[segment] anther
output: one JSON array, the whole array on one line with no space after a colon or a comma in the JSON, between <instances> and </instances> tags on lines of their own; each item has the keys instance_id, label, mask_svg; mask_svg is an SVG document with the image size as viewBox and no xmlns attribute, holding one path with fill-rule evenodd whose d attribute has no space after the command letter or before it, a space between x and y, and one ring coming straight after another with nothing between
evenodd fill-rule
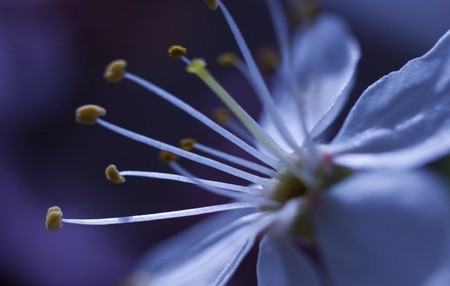
<instances>
[{"instance_id":1,"label":"anther","mask_svg":"<svg viewBox=\"0 0 450 286\"><path fill-rule=\"evenodd\" d=\"M105 174L107 179L113 183L116 184L120 184L125 182L125 178L122 176L118 170L115 165L111 164L105 170Z\"/></svg>"},{"instance_id":2,"label":"anther","mask_svg":"<svg viewBox=\"0 0 450 286\"><path fill-rule=\"evenodd\" d=\"M76 109L76 113L75 111L76 116L75 121L80 124L89 125L91 125L96 124L98 117L104 116L106 114L106 110L103 108L97 105L85 105Z\"/></svg>"},{"instance_id":3,"label":"anther","mask_svg":"<svg viewBox=\"0 0 450 286\"><path fill-rule=\"evenodd\" d=\"M177 155L167 151L163 150L159 152L159 158L163 163L168 164L172 163L172 162L177 160L178 158L178 156Z\"/></svg>"},{"instance_id":4,"label":"anther","mask_svg":"<svg viewBox=\"0 0 450 286\"><path fill-rule=\"evenodd\" d=\"M61 209L57 206L54 206L49 208L46 217L46 222L45 222L47 230L51 231L55 231L62 227L63 226L62 219L62 213Z\"/></svg>"},{"instance_id":5,"label":"anther","mask_svg":"<svg viewBox=\"0 0 450 286\"><path fill-rule=\"evenodd\" d=\"M171 45L173 46L169 47L168 52L169 57L176 59L180 59L181 58L187 54L187 50L185 47L178 45Z\"/></svg>"},{"instance_id":6,"label":"anther","mask_svg":"<svg viewBox=\"0 0 450 286\"><path fill-rule=\"evenodd\" d=\"M267 73L271 73L277 70L278 66L280 62L280 57L278 52L274 49L272 48L267 47L260 49L257 53L257 59L259 67L265 72Z\"/></svg>"},{"instance_id":7,"label":"anther","mask_svg":"<svg viewBox=\"0 0 450 286\"><path fill-rule=\"evenodd\" d=\"M202 59L193 59L189 65L187 65L186 70L191 73L198 74L204 71L206 66L206 62Z\"/></svg>"},{"instance_id":8,"label":"anther","mask_svg":"<svg viewBox=\"0 0 450 286\"><path fill-rule=\"evenodd\" d=\"M180 147L184 150L188 151L192 151L194 148L195 143L196 145L196 140L193 138L185 138L180 140Z\"/></svg>"},{"instance_id":9,"label":"anther","mask_svg":"<svg viewBox=\"0 0 450 286\"><path fill-rule=\"evenodd\" d=\"M234 67L237 63L239 61L239 57L234 53L228 52L227 52L220 54L217 58L217 63L220 65L227 67Z\"/></svg>"},{"instance_id":10,"label":"anther","mask_svg":"<svg viewBox=\"0 0 450 286\"><path fill-rule=\"evenodd\" d=\"M125 76L126 73L125 68L127 64L125 60L121 59L113 61L109 64L108 64L106 68L104 73L104 77L107 81L112 82L118 82L122 80Z\"/></svg>"},{"instance_id":11,"label":"anther","mask_svg":"<svg viewBox=\"0 0 450 286\"><path fill-rule=\"evenodd\" d=\"M229 110L225 108L216 108L212 113L212 117L217 123L222 125L229 121L231 119L231 115Z\"/></svg>"},{"instance_id":12,"label":"anther","mask_svg":"<svg viewBox=\"0 0 450 286\"><path fill-rule=\"evenodd\" d=\"M204 2L207 6L209 8L212 10L216 10L218 7L218 1L216 0L204 0Z\"/></svg>"},{"instance_id":13,"label":"anther","mask_svg":"<svg viewBox=\"0 0 450 286\"><path fill-rule=\"evenodd\" d=\"M320 5L317 0L303 0L301 1L297 1L296 4L292 4L293 8L292 6L290 10L292 18L295 20L295 23L298 27L302 24L308 23L315 19L316 17L319 13L321 9Z\"/></svg>"}]
</instances>

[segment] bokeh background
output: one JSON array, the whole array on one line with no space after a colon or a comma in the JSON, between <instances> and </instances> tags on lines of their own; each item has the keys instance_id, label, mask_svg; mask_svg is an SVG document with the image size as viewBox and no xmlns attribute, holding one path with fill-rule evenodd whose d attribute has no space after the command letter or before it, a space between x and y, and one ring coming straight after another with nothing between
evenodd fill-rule
<instances>
[{"instance_id":1,"label":"bokeh background","mask_svg":"<svg viewBox=\"0 0 450 286\"><path fill-rule=\"evenodd\" d=\"M67 217L90 218L150 213L220 203L225 201L189 186L175 183L131 178L123 185L112 185L104 178L103 171L108 164L115 163L122 169L170 171L157 160L158 151L116 135L97 126L79 126L74 123L74 108L90 102L102 105L108 110L107 120L172 144L184 137L191 136L206 144L233 151L226 142L195 121L165 102L129 82L114 84L106 83L102 77L104 66L113 59L126 58L129 64L128 70L153 81L206 113L221 105L194 76L186 73L182 62L168 59L165 49L172 44L182 44L188 47L191 56L207 58L213 72L252 114L257 115L258 109L248 85L233 71L216 66L213 61L220 52L237 50L220 14L209 11L200 0L129 1L107 0L0 0L0 285L119 285L131 273L139 259L149 247L201 219L196 218L113 226L93 227L68 225L56 233L45 231L44 220L47 208L55 204L60 206ZM355 88L354 99L371 83L383 75L402 66L407 60L424 54L450 26L450 2L446 0L389 0L369 1L347 0L322 0L323 9L344 15L360 41L363 50L358 81ZM253 50L275 43L264 1L241 0L226 2L242 29ZM255 251L233 281L231 285L255 285ZM204 168L182 162L201 176L218 177Z\"/></svg>"}]
</instances>

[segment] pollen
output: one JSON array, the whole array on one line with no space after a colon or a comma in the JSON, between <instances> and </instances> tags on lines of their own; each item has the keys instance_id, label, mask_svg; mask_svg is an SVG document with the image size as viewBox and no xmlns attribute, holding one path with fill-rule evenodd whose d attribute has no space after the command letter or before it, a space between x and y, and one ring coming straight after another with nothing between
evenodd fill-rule
<instances>
[{"instance_id":1,"label":"pollen","mask_svg":"<svg viewBox=\"0 0 450 286\"><path fill-rule=\"evenodd\" d=\"M187 66L186 70L191 73L197 74L201 73L205 70L206 64L206 62L202 59L193 59L191 63L188 65Z\"/></svg>"},{"instance_id":2,"label":"pollen","mask_svg":"<svg viewBox=\"0 0 450 286\"><path fill-rule=\"evenodd\" d=\"M194 148L195 143L196 145L196 140L193 138L185 138L180 140L180 147L184 150L188 151L192 151Z\"/></svg>"},{"instance_id":3,"label":"pollen","mask_svg":"<svg viewBox=\"0 0 450 286\"><path fill-rule=\"evenodd\" d=\"M63 226L62 219L62 213L61 209L57 206L54 206L49 208L46 217L46 222L45 222L47 230L51 231L55 231L62 227Z\"/></svg>"},{"instance_id":4,"label":"pollen","mask_svg":"<svg viewBox=\"0 0 450 286\"><path fill-rule=\"evenodd\" d=\"M177 155L167 151L163 150L161 152L160 150L159 157L160 161L161 161L166 164L170 164L172 162L177 160L178 158L178 156Z\"/></svg>"},{"instance_id":5,"label":"pollen","mask_svg":"<svg viewBox=\"0 0 450 286\"><path fill-rule=\"evenodd\" d=\"M280 57L278 52L274 49L269 47L267 47L260 49L257 53L257 59L259 67L265 72L270 73L276 71L280 62Z\"/></svg>"},{"instance_id":6,"label":"pollen","mask_svg":"<svg viewBox=\"0 0 450 286\"><path fill-rule=\"evenodd\" d=\"M231 67L235 66L238 61L239 61L239 57L234 53L228 52L220 54L217 58L217 63L220 65L227 67Z\"/></svg>"},{"instance_id":7,"label":"pollen","mask_svg":"<svg viewBox=\"0 0 450 286\"><path fill-rule=\"evenodd\" d=\"M216 10L217 9L219 4L217 0L204 0L204 2L207 6L209 8L212 10Z\"/></svg>"},{"instance_id":8,"label":"pollen","mask_svg":"<svg viewBox=\"0 0 450 286\"><path fill-rule=\"evenodd\" d=\"M120 59L118 60L113 61L109 64L108 64L106 68L104 73L104 77L107 81L112 82L118 82L122 80L125 76L126 72L125 68L127 64L126 60Z\"/></svg>"},{"instance_id":9,"label":"pollen","mask_svg":"<svg viewBox=\"0 0 450 286\"><path fill-rule=\"evenodd\" d=\"M214 110L212 114L213 119L218 123L223 125L231 119L231 114L229 110L225 108L218 108Z\"/></svg>"},{"instance_id":10,"label":"pollen","mask_svg":"<svg viewBox=\"0 0 450 286\"><path fill-rule=\"evenodd\" d=\"M181 58L187 54L187 50L185 47L178 45L171 45L173 46L169 47L168 52L169 57L176 59L180 59Z\"/></svg>"},{"instance_id":11,"label":"pollen","mask_svg":"<svg viewBox=\"0 0 450 286\"><path fill-rule=\"evenodd\" d=\"M125 178L122 176L120 174L118 170L115 165L112 164L108 166L105 171L106 178L110 181L115 184L120 184L125 182Z\"/></svg>"},{"instance_id":12,"label":"pollen","mask_svg":"<svg viewBox=\"0 0 450 286\"><path fill-rule=\"evenodd\" d=\"M291 10L292 17L295 21L295 24L299 26L306 23L310 22L316 18L316 17L319 13L321 9L320 5L317 0L304 0L302 1L298 1Z\"/></svg>"},{"instance_id":13,"label":"pollen","mask_svg":"<svg viewBox=\"0 0 450 286\"><path fill-rule=\"evenodd\" d=\"M80 124L87 125L91 125L96 124L98 117L104 116L106 114L106 110L103 108L97 105L85 105L76 109L76 113L75 111L76 116L75 121Z\"/></svg>"}]
</instances>

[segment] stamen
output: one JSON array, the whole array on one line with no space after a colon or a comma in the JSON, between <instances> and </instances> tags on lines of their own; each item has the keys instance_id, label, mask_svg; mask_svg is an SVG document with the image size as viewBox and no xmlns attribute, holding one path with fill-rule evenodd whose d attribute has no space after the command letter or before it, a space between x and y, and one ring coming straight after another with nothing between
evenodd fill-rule
<instances>
[{"instance_id":1,"label":"stamen","mask_svg":"<svg viewBox=\"0 0 450 286\"><path fill-rule=\"evenodd\" d=\"M217 63L220 65L227 67L233 67L240 61L238 56L236 54L229 52L228 52L220 54L217 58Z\"/></svg>"},{"instance_id":2,"label":"stamen","mask_svg":"<svg viewBox=\"0 0 450 286\"><path fill-rule=\"evenodd\" d=\"M268 9L271 15L275 30L279 47L281 51L282 67L281 69L293 94L298 103L301 112L299 112L300 116L300 123L305 139L306 145L309 151L308 157L310 160L313 168L319 161L319 153L310 135L306 125L306 121L304 115L305 114L302 110L305 105L302 99L294 76L293 69L291 65L292 61L290 53L289 44L288 26L281 6L278 0L267 0Z\"/></svg>"},{"instance_id":3,"label":"stamen","mask_svg":"<svg viewBox=\"0 0 450 286\"><path fill-rule=\"evenodd\" d=\"M269 91L259 71L247 45L236 23L228 10L223 3L224 2L218 0L219 7L223 14L230 28L238 46L248 67L250 75L253 79L254 85L257 89L257 95L263 105L264 109L268 111L279 131L285 140L298 155L303 155L303 152L295 141L282 120L274 104Z\"/></svg>"},{"instance_id":4,"label":"stamen","mask_svg":"<svg viewBox=\"0 0 450 286\"><path fill-rule=\"evenodd\" d=\"M146 178L159 179L175 181L186 183L196 184L191 179L177 174L163 173L158 172L136 171L121 171L119 175L125 176L123 177L132 176ZM244 186L238 185L215 181L197 178L204 184L223 189L245 193L253 195L259 195L262 190L254 187Z\"/></svg>"},{"instance_id":5,"label":"stamen","mask_svg":"<svg viewBox=\"0 0 450 286\"><path fill-rule=\"evenodd\" d=\"M180 59L181 58L187 54L187 50L185 47L178 45L174 45L170 47L169 47L168 51L168 55L172 58L176 59Z\"/></svg>"},{"instance_id":6,"label":"stamen","mask_svg":"<svg viewBox=\"0 0 450 286\"><path fill-rule=\"evenodd\" d=\"M282 161L287 169L300 178L309 186L313 186L313 177L299 169L286 157L286 154L276 142L268 135L254 119L247 113L243 109L213 77L205 67L206 63L201 58L193 61L187 67L188 72L191 72L195 74L209 86L230 109L248 130L249 132L281 161ZM303 152L297 145L294 149L297 154L303 154Z\"/></svg>"},{"instance_id":7,"label":"stamen","mask_svg":"<svg viewBox=\"0 0 450 286\"><path fill-rule=\"evenodd\" d=\"M231 116L229 109L223 108L217 108L217 109L213 111L212 116L213 119L218 123L224 126L248 142L253 143L254 139L249 131L242 126L238 121Z\"/></svg>"},{"instance_id":8,"label":"stamen","mask_svg":"<svg viewBox=\"0 0 450 286\"><path fill-rule=\"evenodd\" d=\"M245 151L259 160L274 168L278 168L278 162L272 158L264 154L219 125L209 118L191 106L187 104L168 92L160 88L152 83L132 74L128 73L125 76L126 78L148 90L153 93L159 96L163 99L169 102L198 120L211 129Z\"/></svg>"},{"instance_id":9,"label":"stamen","mask_svg":"<svg viewBox=\"0 0 450 286\"><path fill-rule=\"evenodd\" d=\"M46 217L46 228L50 231L55 231L62 227L63 226L62 219L62 213L61 209L57 206L54 206L49 208Z\"/></svg>"},{"instance_id":10,"label":"stamen","mask_svg":"<svg viewBox=\"0 0 450 286\"><path fill-rule=\"evenodd\" d=\"M160 150L159 157L160 161L161 161L166 164L169 164L177 160L178 158L178 156L177 155L167 151L162 150L161 152Z\"/></svg>"},{"instance_id":11,"label":"stamen","mask_svg":"<svg viewBox=\"0 0 450 286\"><path fill-rule=\"evenodd\" d=\"M99 119L96 121L102 126L112 131L134 140L161 150L167 150L167 151L201 164L214 168L235 176L263 186L266 186L269 182L269 180L249 173L230 166L202 156L184 150L180 148L175 147L152 138L146 137L142 135L120 127L106 121Z\"/></svg>"},{"instance_id":12,"label":"stamen","mask_svg":"<svg viewBox=\"0 0 450 286\"><path fill-rule=\"evenodd\" d=\"M320 1L317 0L304 0L300 1L296 1L290 6L293 6L289 11L297 26L309 24L317 15L319 12L321 7L320 6L318 2Z\"/></svg>"},{"instance_id":13,"label":"stamen","mask_svg":"<svg viewBox=\"0 0 450 286\"><path fill-rule=\"evenodd\" d=\"M180 141L180 145L182 149L192 151L190 150L196 149L210 155L212 155L230 162L264 174L270 177L277 177L277 172L265 167L250 161L241 158L215 149L199 143L194 140L195 139L189 138L185 138Z\"/></svg>"},{"instance_id":14,"label":"stamen","mask_svg":"<svg viewBox=\"0 0 450 286\"><path fill-rule=\"evenodd\" d=\"M204 2L207 6L209 8L213 10L216 10L218 6L218 1L216 0L204 0Z\"/></svg>"},{"instance_id":15,"label":"stamen","mask_svg":"<svg viewBox=\"0 0 450 286\"><path fill-rule=\"evenodd\" d=\"M250 197L248 193L238 193L231 191L217 188L207 184L205 184L195 176L184 168L179 164L174 161L168 164L175 172L189 179L193 183L207 191L218 195L242 201L255 201L259 199L260 194L257 194L256 199L254 196Z\"/></svg>"},{"instance_id":16,"label":"stamen","mask_svg":"<svg viewBox=\"0 0 450 286\"><path fill-rule=\"evenodd\" d=\"M252 202L238 202L236 203L232 203L189 209L174 211L151 214L143 215L139 215L124 217L105 218L95 219L66 219L62 218L62 222L66 223L88 225L101 225L118 224L139 222L161 220L174 218L194 216L199 215L218 212L229 210L249 208L257 208L259 207L258 203Z\"/></svg>"},{"instance_id":17,"label":"stamen","mask_svg":"<svg viewBox=\"0 0 450 286\"><path fill-rule=\"evenodd\" d=\"M112 164L108 166L105 171L106 178L110 181L115 184L120 184L125 182L125 178L124 177L120 175L120 173L116 167L116 166Z\"/></svg>"},{"instance_id":18,"label":"stamen","mask_svg":"<svg viewBox=\"0 0 450 286\"><path fill-rule=\"evenodd\" d=\"M243 126L242 126L241 122L235 119L236 118L231 118L230 120L223 124L226 128L233 132L247 142L251 142L250 143L254 142L254 138L253 138L251 133Z\"/></svg>"},{"instance_id":19,"label":"stamen","mask_svg":"<svg viewBox=\"0 0 450 286\"><path fill-rule=\"evenodd\" d=\"M106 110L103 108L97 105L85 105L76 109L76 113L75 111L76 116L75 121L80 124L87 125L92 125L97 123L98 117L103 116L106 114Z\"/></svg>"},{"instance_id":20,"label":"stamen","mask_svg":"<svg viewBox=\"0 0 450 286\"><path fill-rule=\"evenodd\" d=\"M106 68L104 73L104 77L107 81L112 82L117 82L121 81L124 77L126 72L125 68L127 64L125 60L119 59L121 60L116 60L110 63Z\"/></svg>"},{"instance_id":21,"label":"stamen","mask_svg":"<svg viewBox=\"0 0 450 286\"><path fill-rule=\"evenodd\" d=\"M184 150L188 151L192 151L193 150L196 143L196 140L193 138L185 138L180 140L180 147Z\"/></svg>"},{"instance_id":22,"label":"stamen","mask_svg":"<svg viewBox=\"0 0 450 286\"><path fill-rule=\"evenodd\" d=\"M252 134L259 141L271 151L275 156L284 156L284 152L281 148L265 131L232 97L216 80L209 72L206 68L206 62L201 59L194 59L187 67L187 71L196 75L214 92Z\"/></svg>"},{"instance_id":23,"label":"stamen","mask_svg":"<svg viewBox=\"0 0 450 286\"><path fill-rule=\"evenodd\" d=\"M212 118L218 123L222 125L223 125L231 119L231 115L229 110L225 108L216 108L212 113Z\"/></svg>"},{"instance_id":24,"label":"stamen","mask_svg":"<svg viewBox=\"0 0 450 286\"><path fill-rule=\"evenodd\" d=\"M282 9L278 0L266 0L267 6L268 4L268 9L271 15L279 47L280 48L282 57L281 56L283 71L286 76L291 76L292 69L291 66L292 61L291 60L289 46L289 41L288 28L287 23L283 14Z\"/></svg>"},{"instance_id":25,"label":"stamen","mask_svg":"<svg viewBox=\"0 0 450 286\"><path fill-rule=\"evenodd\" d=\"M277 70L278 66L280 62L280 57L278 53L275 49L269 47L265 47L257 51L257 58L260 69L267 73L272 73Z\"/></svg>"}]
</instances>

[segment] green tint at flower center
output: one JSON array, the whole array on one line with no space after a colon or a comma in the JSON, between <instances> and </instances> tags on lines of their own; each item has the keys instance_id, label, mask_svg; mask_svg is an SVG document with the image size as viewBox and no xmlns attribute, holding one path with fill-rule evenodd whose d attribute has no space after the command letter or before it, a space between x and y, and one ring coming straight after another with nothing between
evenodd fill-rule
<instances>
[{"instance_id":1,"label":"green tint at flower center","mask_svg":"<svg viewBox=\"0 0 450 286\"><path fill-rule=\"evenodd\" d=\"M283 204L289 200L297 197L301 197L306 195L308 191L306 185L297 177L290 172L284 172L279 178L279 180L270 196L270 199L274 200Z\"/></svg>"},{"instance_id":2,"label":"green tint at flower center","mask_svg":"<svg viewBox=\"0 0 450 286\"><path fill-rule=\"evenodd\" d=\"M301 199L303 202L291 224L289 232L294 236L303 240L313 242L315 238L314 230L312 222L312 217L314 209L314 204L324 191L344 180L351 174L351 170L343 167L331 164L326 164L322 163L316 170L314 175L314 179L317 184L315 189L310 189L295 175L288 171L281 173L269 196L270 199L278 202L283 205L293 199Z\"/></svg>"}]
</instances>

